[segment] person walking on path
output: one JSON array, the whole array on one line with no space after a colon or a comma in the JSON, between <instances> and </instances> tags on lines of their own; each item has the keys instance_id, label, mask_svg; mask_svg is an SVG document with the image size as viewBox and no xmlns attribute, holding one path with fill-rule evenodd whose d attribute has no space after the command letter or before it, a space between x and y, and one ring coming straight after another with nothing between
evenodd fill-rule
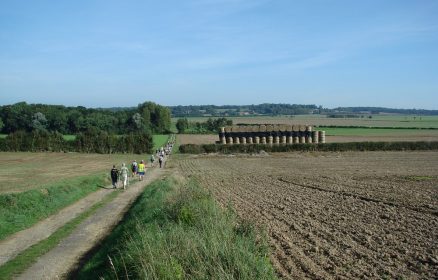
<instances>
[{"instance_id":1,"label":"person walking on path","mask_svg":"<svg viewBox=\"0 0 438 280\"><path fill-rule=\"evenodd\" d=\"M153 154L152 154L150 158L151 166L152 168L155 161L155 158Z\"/></svg>"},{"instance_id":2,"label":"person walking on path","mask_svg":"<svg viewBox=\"0 0 438 280\"><path fill-rule=\"evenodd\" d=\"M138 166L138 172L140 181L142 181L145 174L145 165L143 160L141 160L140 164Z\"/></svg>"},{"instance_id":3,"label":"person walking on path","mask_svg":"<svg viewBox=\"0 0 438 280\"><path fill-rule=\"evenodd\" d=\"M113 165L113 167L110 172L111 177L112 181L112 185L115 190L117 188L117 184L119 172L115 165Z\"/></svg>"},{"instance_id":4,"label":"person walking on path","mask_svg":"<svg viewBox=\"0 0 438 280\"><path fill-rule=\"evenodd\" d=\"M137 173L138 169L138 165L136 161L137 160L134 160L131 165L132 177L134 178Z\"/></svg>"},{"instance_id":5,"label":"person walking on path","mask_svg":"<svg viewBox=\"0 0 438 280\"><path fill-rule=\"evenodd\" d=\"M159 159L159 165L161 169L163 165L163 162L164 158L162 154L160 154Z\"/></svg>"},{"instance_id":6,"label":"person walking on path","mask_svg":"<svg viewBox=\"0 0 438 280\"><path fill-rule=\"evenodd\" d=\"M123 189L126 189L126 187L128 184L128 173L129 171L124 162L123 164L122 162L122 166L120 171L121 179L123 185Z\"/></svg>"}]
</instances>

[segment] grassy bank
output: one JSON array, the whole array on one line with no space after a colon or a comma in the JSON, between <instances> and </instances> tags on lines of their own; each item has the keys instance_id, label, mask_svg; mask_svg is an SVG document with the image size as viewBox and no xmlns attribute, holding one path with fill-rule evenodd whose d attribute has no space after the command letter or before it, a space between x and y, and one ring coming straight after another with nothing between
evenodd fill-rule
<instances>
[{"instance_id":1,"label":"grassy bank","mask_svg":"<svg viewBox=\"0 0 438 280\"><path fill-rule=\"evenodd\" d=\"M257 153L261 151L272 152L312 151L393 151L416 150L438 150L438 141L432 142L426 142L420 141L418 142L359 142L337 143L311 144L272 145L260 144L240 144L228 145L206 144L201 145L191 144L187 144L179 146L179 152L191 154L210 153L222 153L226 154L231 153Z\"/></svg>"},{"instance_id":2,"label":"grassy bank","mask_svg":"<svg viewBox=\"0 0 438 280\"><path fill-rule=\"evenodd\" d=\"M101 248L84 266L75 278L82 279L134 279L277 279L268 258L268 247L264 238L257 236L254 228L248 223L238 223L235 214L230 210L223 210L217 206L211 196L193 182L185 183L179 183L170 179L163 181L158 181L149 186L130 210L123 221L104 242Z\"/></svg>"},{"instance_id":3,"label":"grassy bank","mask_svg":"<svg viewBox=\"0 0 438 280\"><path fill-rule=\"evenodd\" d=\"M57 211L103 186L108 183L106 174L100 173L96 175L83 176L46 185L38 189L34 189L18 193L12 193L0 194L0 241L9 235L29 227L39 221L57 212Z\"/></svg>"}]
</instances>

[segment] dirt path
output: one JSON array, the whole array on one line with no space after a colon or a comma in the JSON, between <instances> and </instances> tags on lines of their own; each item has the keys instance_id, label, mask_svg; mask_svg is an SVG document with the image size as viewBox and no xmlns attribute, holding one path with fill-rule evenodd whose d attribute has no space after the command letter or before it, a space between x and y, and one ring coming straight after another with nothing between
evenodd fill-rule
<instances>
[{"instance_id":1,"label":"dirt path","mask_svg":"<svg viewBox=\"0 0 438 280\"><path fill-rule=\"evenodd\" d=\"M69 206L64 208L56 214L51 216L44 220L39 222L30 228L23 230L12 235L0 242L0 266L17 256L17 255L31 246L47 238L61 227L103 199L107 195L113 191L105 188L92 193Z\"/></svg>"},{"instance_id":2,"label":"dirt path","mask_svg":"<svg viewBox=\"0 0 438 280\"><path fill-rule=\"evenodd\" d=\"M17 279L63 279L67 273L74 269L79 259L95 246L101 239L105 237L120 220L133 202L142 192L147 184L165 174L165 169L154 168L145 176L145 180L132 185L125 191L119 194L113 201L98 209L96 213L83 222L65 239L60 242L56 247L46 254L39 258L37 262L29 268L21 275Z\"/></svg>"}]
</instances>

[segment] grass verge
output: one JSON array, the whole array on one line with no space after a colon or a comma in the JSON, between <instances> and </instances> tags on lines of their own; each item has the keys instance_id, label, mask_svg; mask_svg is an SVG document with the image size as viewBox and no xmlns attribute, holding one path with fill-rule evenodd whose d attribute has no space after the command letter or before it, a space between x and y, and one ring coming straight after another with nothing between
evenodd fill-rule
<instances>
[{"instance_id":1,"label":"grass verge","mask_svg":"<svg viewBox=\"0 0 438 280\"><path fill-rule=\"evenodd\" d=\"M49 237L30 247L11 260L6 263L2 266L0 266L0 271L1 279L11 279L23 272L34 263L35 263L37 259L55 247L58 243L69 235L80 223L93 214L102 206L116 197L119 192L113 192L105 197L103 200L97 203L87 210L60 228Z\"/></svg>"},{"instance_id":2,"label":"grass verge","mask_svg":"<svg viewBox=\"0 0 438 280\"><path fill-rule=\"evenodd\" d=\"M257 234L255 229L250 223L239 223L236 216L231 209L224 210L218 207L211 195L199 187L195 182L179 183L172 179L153 182L134 204L127 214L122 222L103 243L101 248L96 253L83 267L75 277L79 279L238 279L277 279L268 256L268 247L265 234L261 235Z\"/></svg>"},{"instance_id":3,"label":"grass verge","mask_svg":"<svg viewBox=\"0 0 438 280\"><path fill-rule=\"evenodd\" d=\"M108 184L107 177L102 173L95 175L83 176L58 182L47 186L19 193L12 193L0 194L0 240L14 233L29 227L40 220L49 216L55 213L62 208L97 190L98 188Z\"/></svg>"}]
</instances>

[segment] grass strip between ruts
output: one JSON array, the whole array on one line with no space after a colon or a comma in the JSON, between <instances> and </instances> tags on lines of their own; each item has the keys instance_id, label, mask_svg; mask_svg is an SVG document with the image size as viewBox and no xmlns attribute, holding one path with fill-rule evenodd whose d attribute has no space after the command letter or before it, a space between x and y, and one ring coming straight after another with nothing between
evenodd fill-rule
<instances>
[{"instance_id":1,"label":"grass strip between ruts","mask_svg":"<svg viewBox=\"0 0 438 280\"><path fill-rule=\"evenodd\" d=\"M11 279L15 276L17 276L37 261L38 258L46 253L56 246L59 242L73 232L78 225L97 211L101 207L115 198L120 193L116 191L106 196L99 202L60 228L49 237L30 247L2 266L0 266L0 279Z\"/></svg>"},{"instance_id":2,"label":"grass strip between ruts","mask_svg":"<svg viewBox=\"0 0 438 280\"><path fill-rule=\"evenodd\" d=\"M43 186L39 188L26 191L19 193L12 193L0 194L0 240L18 231L28 228L39 221L52 215L61 209L73 203L104 186L109 184L107 177L103 172L98 174L78 177Z\"/></svg>"}]
</instances>

